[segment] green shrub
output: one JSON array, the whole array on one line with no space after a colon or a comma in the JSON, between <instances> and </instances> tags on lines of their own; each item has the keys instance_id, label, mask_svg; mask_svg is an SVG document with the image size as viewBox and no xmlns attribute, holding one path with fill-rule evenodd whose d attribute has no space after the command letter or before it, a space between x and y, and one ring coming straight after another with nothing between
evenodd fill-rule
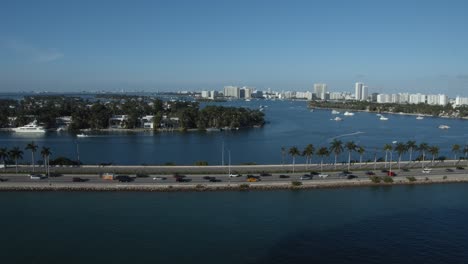
<instances>
[{"instance_id":1,"label":"green shrub","mask_svg":"<svg viewBox=\"0 0 468 264\"><path fill-rule=\"evenodd\" d=\"M293 187L297 187L302 186L303 183L299 181L292 181L291 184Z\"/></svg>"},{"instance_id":2,"label":"green shrub","mask_svg":"<svg viewBox=\"0 0 468 264\"><path fill-rule=\"evenodd\" d=\"M382 177L376 176L370 176L369 179L374 183L380 183L382 179L380 178Z\"/></svg>"},{"instance_id":3,"label":"green shrub","mask_svg":"<svg viewBox=\"0 0 468 264\"><path fill-rule=\"evenodd\" d=\"M196 187L198 189L202 189L206 187L202 184L197 184Z\"/></svg>"},{"instance_id":4,"label":"green shrub","mask_svg":"<svg viewBox=\"0 0 468 264\"><path fill-rule=\"evenodd\" d=\"M246 190L250 188L250 185L248 184L240 184L239 187L241 190Z\"/></svg>"},{"instance_id":5,"label":"green shrub","mask_svg":"<svg viewBox=\"0 0 468 264\"><path fill-rule=\"evenodd\" d=\"M208 162L206 161L196 161L195 164L197 166L208 166Z\"/></svg>"},{"instance_id":6,"label":"green shrub","mask_svg":"<svg viewBox=\"0 0 468 264\"><path fill-rule=\"evenodd\" d=\"M447 178L447 176L443 176L443 180L446 180Z\"/></svg>"},{"instance_id":7,"label":"green shrub","mask_svg":"<svg viewBox=\"0 0 468 264\"><path fill-rule=\"evenodd\" d=\"M409 177L405 177L411 182L414 182L418 180L413 176L407 176Z\"/></svg>"},{"instance_id":8,"label":"green shrub","mask_svg":"<svg viewBox=\"0 0 468 264\"><path fill-rule=\"evenodd\" d=\"M429 181L429 178L427 177L425 177L425 181Z\"/></svg>"},{"instance_id":9,"label":"green shrub","mask_svg":"<svg viewBox=\"0 0 468 264\"><path fill-rule=\"evenodd\" d=\"M387 183L393 183L394 181L392 177L390 176L384 176L383 179L384 182Z\"/></svg>"}]
</instances>

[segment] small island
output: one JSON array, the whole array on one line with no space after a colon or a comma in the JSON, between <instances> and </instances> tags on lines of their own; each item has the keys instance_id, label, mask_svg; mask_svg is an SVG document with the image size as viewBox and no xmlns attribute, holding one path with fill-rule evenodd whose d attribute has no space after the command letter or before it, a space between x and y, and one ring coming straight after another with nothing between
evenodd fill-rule
<instances>
[{"instance_id":1,"label":"small island","mask_svg":"<svg viewBox=\"0 0 468 264\"><path fill-rule=\"evenodd\" d=\"M243 128L260 127L265 124L264 113L258 110L236 107L227 107L211 105L200 106L199 102L171 100L165 101L159 98L132 96L120 96L103 98L99 97L89 98L62 96L36 96L26 97L21 100L0 100L0 127L6 130L23 126L32 122L39 124L47 130L67 130L71 131L90 130L142 130L165 131L176 131L199 130L204 131L227 130Z\"/></svg>"}]
</instances>

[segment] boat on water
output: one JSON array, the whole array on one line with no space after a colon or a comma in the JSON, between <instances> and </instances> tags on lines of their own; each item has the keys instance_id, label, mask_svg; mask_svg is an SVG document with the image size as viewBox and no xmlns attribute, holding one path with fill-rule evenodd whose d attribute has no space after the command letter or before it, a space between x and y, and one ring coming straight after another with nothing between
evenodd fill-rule
<instances>
[{"instance_id":1,"label":"boat on water","mask_svg":"<svg viewBox=\"0 0 468 264\"><path fill-rule=\"evenodd\" d=\"M46 131L46 129L44 127L37 124L37 120L34 120L34 121L24 126L19 127L11 129L15 132L20 133L45 133Z\"/></svg>"},{"instance_id":2,"label":"boat on water","mask_svg":"<svg viewBox=\"0 0 468 264\"><path fill-rule=\"evenodd\" d=\"M77 137L81 138L88 137L89 137L89 135L81 133L82 134L77 134Z\"/></svg>"},{"instance_id":3,"label":"boat on water","mask_svg":"<svg viewBox=\"0 0 468 264\"><path fill-rule=\"evenodd\" d=\"M437 128L441 129L448 129L451 127L447 125L439 125L440 126Z\"/></svg>"},{"instance_id":4,"label":"boat on water","mask_svg":"<svg viewBox=\"0 0 468 264\"><path fill-rule=\"evenodd\" d=\"M422 116L417 116L416 118L417 120L421 120L425 118Z\"/></svg>"},{"instance_id":5,"label":"boat on water","mask_svg":"<svg viewBox=\"0 0 468 264\"><path fill-rule=\"evenodd\" d=\"M246 102L250 102L252 100L250 99L245 99Z\"/></svg>"},{"instance_id":6,"label":"boat on water","mask_svg":"<svg viewBox=\"0 0 468 264\"><path fill-rule=\"evenodd\" d=\"M342 121L342 118L338 117L336 117L333 119L331 120L338 121Z\"/></svg>"},{"instance_id":7,"label":"boat on water","mask_svg":"<svg viewBox=\"0 0 468 264\"><path fill-rule=\"evenodd\" d=\"M388 119L388 118L381 115L379 119L383 121L387 121Z\"/></svg>"},{"instance_id":8,"label":"boat on water","mask_svg":"<svg viewBox=\"0 0 468 264\"><path fill-rule=\"evenodd\" d=\"M381 114L376 114L376 116L381 117L383 115Z\"/></svg>"},{"instance_id":9,"label":"boat on water","mask_svg":"<svg viewBox=\"0 0 468 264\"><path fill-rule=\"evenodd\" d=\"M332 110L331 114L340 114L340 112L336 110Z\"/></svg>"},{"instance_id":10,"label":"boat on water","mask_svg":"<svg viewBox=\"0 0 468 264\"><path fill-rule=\"evenodd\" d=\"M354 116L354 113L346 111L344 114L344 116Z\"/></svg>"},{"instance_id":11,"label":"boat on water","mask_svg":"<svg viewBox=\"0 0 468 264\"><path fill-rule=\"evenodd\" d=\"M217 132L221 131L221 129L214 127L210 127L212 128L206 128L206 131L209 132Z\"/></svg>"}]
</instances>

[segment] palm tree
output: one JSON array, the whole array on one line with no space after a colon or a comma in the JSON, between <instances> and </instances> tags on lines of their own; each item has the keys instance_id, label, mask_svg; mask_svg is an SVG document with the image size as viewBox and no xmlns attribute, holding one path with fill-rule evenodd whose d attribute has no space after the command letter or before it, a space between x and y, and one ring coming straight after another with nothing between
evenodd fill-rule
<instances>
[{"instance_id":1,"label":"palm tree","mask_svg":"<svg viewBox=\"0 0 468 264\"><path fill-rule=\"evenodd\" d=\"M295 157L298 155L300 155L300 153L297 147L294 146L289 149L289 153L292 157L293 159L293 174L295 171Z\"/></svg>"},{"instance_id":2,"label":"palm tree","mask_svg":"<svg viewBox=\"0 0 468 264\"><path fill-rule=\"evenodd\" d=\"M432 164L434 163L435 159L435 158L439 153L439 147L437 146L432 146L430 147L429 147L428 151L432 156Z\"/></svg>"},{"instance_id":3,"label":"palm tree","mask_svg":"<svg viewBox=\"0 0 468 264\"><path fill-rule=\"evenodd\" d=\"M410 139L408 142L407 140L406 146L409 152L409 158L410 162L412 161L412 157L413 151L416 147L417 149L416 141L411 141Z\"/></svg>"},{"instance_id":4,"label":"palm tree","mask_svg":"<svg viewBox=\"0 0 468 264\"><path fill-rule=\"evenodd\" d=\"M286 148L285 147L281 147L282 161L282 165L284 165L285 161L286 152Z\"/></svg>"},{"instance_id":5,"label":"palm tree","mask_svg":"<svg viewBox=\"0 0 468 264\"><path fill-rule=\"evenodd\" d=\"M350 170L351 154L352 152L356 150L357 145L353 142L355 141L350 141L345 144L345 148L347 149L348 153L348 171Z\"/></svg>"},{"instance_id":6,"label":"palm tree","mask_svg":"<svg viewBox=\"0 0 468 264\"><path fill-rule=\"evenodd\" d=\"M392 151L393 151L393 146L390 144L385 144L383 149L385 152L385 168L387 167L388 153Z\"/></svg>"},{"instance_id":7,"label":"palm tree","mask_svg":"<svg viewBox=\"0 0 468 264\"><path fill-rule=\"evenodd\" d=\"M302 155L306 157L306 169L308 165L310 162L311 164L311 158L315 151L315 149L313 145L312 144L308 144L304 150L302 154Z\"/></svg>"},{"instance_id":8,"label":"palm tree","mask_svg":"<svg viewBox=\"0 0 468 264\"><path fill-rule=\"evenodd\" d=\"M398 154L399 159L398 160L398 167L400 170L400 164L402 155L407 152L407 148L406 144L400 142L396 144L395 149L395 150Z\"/></svg>"},{"instance_id":9,"label":"palm tree","mask_svg":"<svg viewBox=\"0 0 468 264\"><path fill-rule=\"evenodd\" d=\"M25 149L31 151L32 159L31 158L32 162L32 170L34 174L35 171L35 152L36 152L38 147L34 142L33 140L31 143L28 143Z\"/></svg>"},{"instance_id":10,"label":"palm tree","mask_svg":"<svg viewBox=\"0 0 468 264\"><path fill-rule=\"evenodd\" d=\"M457 162L457 154L460 153L461 149L461 146L457 144L453 144L455 145L452 145L452 151L454 154L454 161L456 165Z\"/></svg>"},{"instance_id":11,"label":"palm tree","mask_svg":"<svg viewBox=\"0 0 468 264\"><path fill-rule=\"evenodd\" d=\"M48 166L49 162L49 157L52 153L50 152L50 148L46 147L43 147L41 151L41 156L43 157L44 163L45 172L48 177L49 174Z\"/></svg>"},{"instance_id":12,"label":"palm tree","mask_svg":"<svg viewBox=\"0 0 468 264\"><path fill-rule=\"evenodd\" d=\"M424 167L424 164L426 151L428 151L429 147L427 143L423 142L424 143L420 143L420 145L418 147L418 151L421 153L422 157L422 167Z\"/></svg>"},{"instance_id":13,"label":"palm tree","mask_svg":"<svg viewBox=\"0 0 468 264\"><path fill-rule=\"evenodd\" d=\"M5 172L6 170L6 160L9 156L9 154L7 148L0 148L0 158L3 162Z\"/></svg>"},{"instance_id":14,"label":"palm tree","mask_svg":"<svg viewBox=\"0 0 468 264\"><path fill-rule=\"evenodd\" d=\"M356 150L359 154L360 158L360 165L359 167L363 166L362 165L362 157L365 152L365 148L361 146L357 146Z\"/></svg>"},{"instance_id":15,"label":"palm tree","mask_svg":"<svg viewBox=\"0 0 468 264\"><path fill-rule=\"evenodd\" d=\"M335 160L334 161L334 168L336 169L337 160L337 156L341 154L342 153L344 149L343 150L343 145L342 141L335 139L330 143L330 152L334 153Z\"/></svg>"},{"instance_id":16,"label":"palm tree","mask_svg":"<svg viewBox=\"0 0 468 264\"><path fill-rule=\"evenodd\" d=\"M18 159L22 159L23 157L23 151L20 150L19 147L15 147L9 151L9 156L15 160L16 173L18 173Z\"/></svg>"},{"instance_id":17,"label":"palm tree","mask_svg":"<svg viewBox=\"0 0 468 264\"><path fill-rule=\"evenodd\" d=\"M326 147L320 147L322 148L318 149L317 154L320 158L321 156L321 173L323 170L323 157L325 156L329 156L330 152L329 151Z\"/></svg>"}]
</instances>

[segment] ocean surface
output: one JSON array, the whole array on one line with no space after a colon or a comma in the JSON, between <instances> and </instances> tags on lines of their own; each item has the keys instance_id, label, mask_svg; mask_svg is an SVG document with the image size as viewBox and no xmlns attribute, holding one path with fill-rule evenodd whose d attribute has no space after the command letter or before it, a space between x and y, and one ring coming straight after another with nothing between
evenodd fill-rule
<instances>
[{"instance_id":1,"label":"ocean surface","mask_svg":"<svg viewBox=\"0 0 468 264\"><path fill-rule=\"evenodd\" d=\"M23 148L31 141L35 141L40 147L45 146L51 147L52 157L65 156L76 160L79 153L81 161L88 164L108 163L121 164L160 164L171 162L180 165L190 165L198 161L207 161L211 165L222 164L224 151L224 164L228 164L229 151L232 164L252 162L263 164L282 163L281 147L297 146L301 150L308 144L313 144L317 149L322 146L328 147L330 142L336 138L346 142L352 140L366 148L364 160L373 159L374 153L378 151L378 157L384 157L383 145L395 141L405 142L412 140L440 146L440 155L454 157L450 150L453 144L465 145L468 140L468 120L463 120L426 117L422 120L416 120L416 116L396 115L384 115L390 119L382 122L374 113L364 113L356 112L354 116L343 116L343 111L339 116L344 120L340 122L330 120L337 115L332 115L330 110L317 110L310 112L305 101L276 101L254 100L250 102L235 101L216 104L227 106L237 106L258 109L261 105L265 106L265 117L268 123L262 128L242 129L235 131L213 132L173 132L155 133L151 132L133 133L124 132L94 133L89 138L77 138L76 135L65 132L50 132L42 136L20 135L10 132L0 133L0 146L10 148L16 146ZM451 129L443 130L438 128L439 125L448 125ZM24 162L29 162L30 156L25 151ZM342 154L341 161L347 160L347 154ZM318 157L313 157L313 162L319 162ZM303 158L298 158L297 162L305 162ZM360 159L355 153L354 159ZM407 153L404 158L409 158ZM289 156L287 162L291 162Z\"/></svg>"},{"instance_id":2,"label":"ocean surface","mask_svg":"<svg viewBox=\"0 0 468 264\"><path fill-rule=\"evenodd\" d=\"M347 188L300 191L281 191L182 193L98 193L62 192L0 193L0 200L2 204L0 246L2 263L206 263L269 263L467 263L468 255L468 184L442 184L436 185Z\"/></svg>"}]
</instances>

